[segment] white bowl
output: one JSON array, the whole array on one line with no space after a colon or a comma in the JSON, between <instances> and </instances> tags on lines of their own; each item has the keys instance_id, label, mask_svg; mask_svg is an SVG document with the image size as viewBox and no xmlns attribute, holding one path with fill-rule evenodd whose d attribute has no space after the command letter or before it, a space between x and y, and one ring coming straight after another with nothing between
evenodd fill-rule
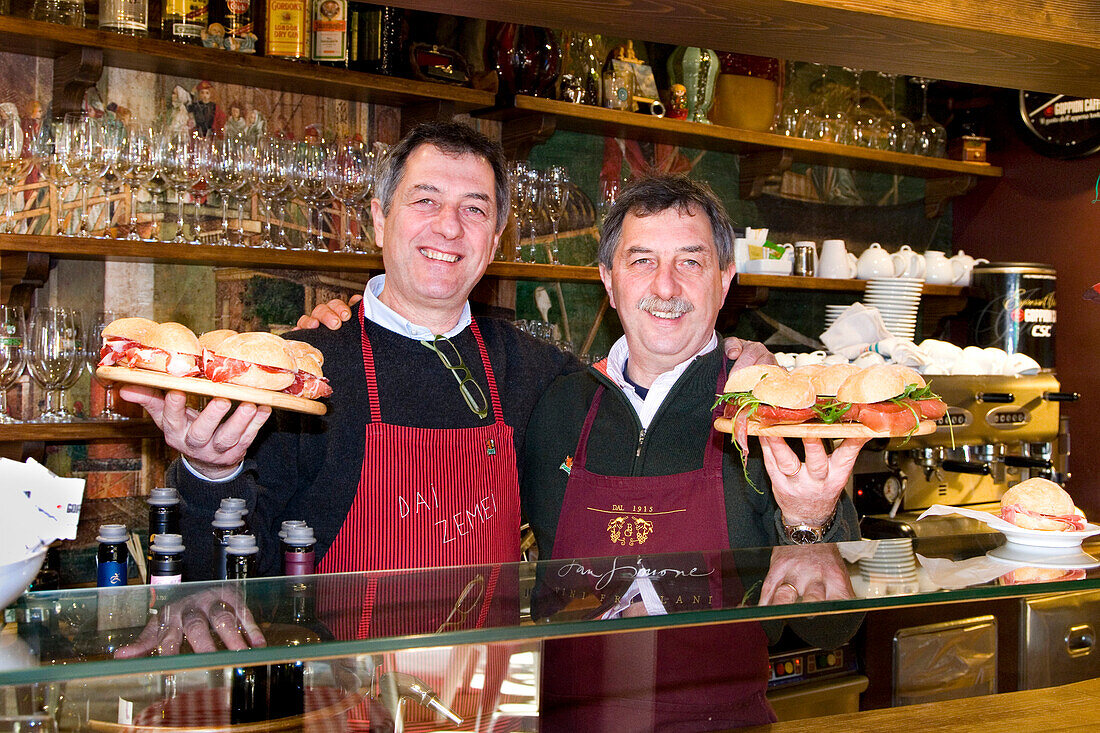
<instances>
[{"instance_id":1,"label":"white bowl","mask_svg":"<svg viewBox=\"0 0 1100 733\"><path fill-rule=\"evenodd\" d=\"M40 551L21 560L0 566L0 609L5 608L17 599L27 588L35 578L45 559L46 549Z\"/></svg>"},{"instance_id":2,"label":"white bowl","mask_svg":"<svg viewBox=\"0 0 1100 733\"><path fill-rule=\"evenodd\" d=\"M742 271L749 274L791 275L793 264L791 260L764 259L757 259L755 260L750 260L744 264Z\"/></svg>"}]
</instances>

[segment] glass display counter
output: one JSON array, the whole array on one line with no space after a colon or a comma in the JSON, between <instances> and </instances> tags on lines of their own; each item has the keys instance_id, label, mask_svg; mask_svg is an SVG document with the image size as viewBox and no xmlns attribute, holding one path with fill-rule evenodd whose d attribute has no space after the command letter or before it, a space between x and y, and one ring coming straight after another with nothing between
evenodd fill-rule
<instances>
[{"instance_id":1,"label":"glass display counter","mask_svg":"<svg viewBox=\"0 0 1100 733\"><path fill-rule=\"evenodd\" d=\"M612 637L641 640L651 632L697 627L719 640L723 629L761 627L769 641L791 631L815 649L839 648L855 634L865 611L1100 589L1100 542L1059 550L1007 545L999 533L913 539L869 540L832 545L762 548L704 554L644 555L399 572L319 575L219 582L29 593L7 610L0 640L0 712L67 730L360 730L364 729L537 730L540 717L540 670L544 648L568 638L597 652ZM576 668L542 669L542 677L578 675ZM643 669L647 646L640 643L630 653ZM613 659L602 659L593 669L613 667Z\"/></svg>"}]
</instances>

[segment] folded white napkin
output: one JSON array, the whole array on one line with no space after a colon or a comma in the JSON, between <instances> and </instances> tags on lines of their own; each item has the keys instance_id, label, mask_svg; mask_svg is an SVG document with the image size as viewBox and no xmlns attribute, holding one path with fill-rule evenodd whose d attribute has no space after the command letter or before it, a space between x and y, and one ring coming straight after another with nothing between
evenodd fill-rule
<instances>
[{"instance_id":1,"label":"folded white napkin","mask_svg":"<svg viewBox=\"0 0 1100 733\"><path fill-rule=\"evenodd\" d=\"M844 356L850 360L867 350L870 345L892 337L883 322L881 315L877 309L856 302L840 314L830 327L821 335L820 339L830 351Z\"/></svg>"},{"instance_id":2,"label":"folded white napkin","mask_svg":"<svg viewBox=\"0 0 1100 733\"><path fill-rule=\"evenodd\" d=\"M920 370L931 364L933 360L913 342L896 337L889 337L871 345L870 350L882 355L894 363Z\"/></svg>"}]
</instances>

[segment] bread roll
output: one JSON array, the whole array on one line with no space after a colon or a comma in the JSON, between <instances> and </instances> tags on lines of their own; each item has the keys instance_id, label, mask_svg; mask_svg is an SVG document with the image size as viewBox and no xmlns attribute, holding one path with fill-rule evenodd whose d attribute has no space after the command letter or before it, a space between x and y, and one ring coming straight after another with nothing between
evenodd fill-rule
<instances>
[{"instance_id":1,"label":"bread roll","mask_svg":"<svg viewBox=\"0 0 1100 733\"><path fill-rule=\"evenodd\" d=\"M910 376L903 371L891 365L876 365L862 370L849 376L836 391L836 397L840 402L857 403L872 403L893 399L903 393L911 382Z\"/></svg>"},{"instance_id":2,"label":"bread roll","mask_svg":"<svg viewBox=\"0 0 1100 733\"><path fill-rule=\"evenodd\" d=\"M1084 516L1075 506L1069 494L1057 484L1046 479L1036 477L1020 482L1005 492L1001 500L1001 517L1022 528L1051 531L1063 531L1070 528L1065 521L1056 517L1065 517Z\"/></svg>"},{"instance_id":3,"label":"bread roll","mask_svg":"<svg viewBox=\"0 0 1100 733\"><path fill-rule=\"evenodd\" d=\"M109 337L123 338L144 344L147 337L158 324L150 319L135 317L117 319L105 326L101 335L105 339Z\"/></svg>"},{"instance_id":4,"label":"bread roll","mask_svg":"<svg viewBox=\"0 0 1100 733\"><path fill-rule=\"evenodd\" d=\"M823 367L821 371L810 378L819 396L835 396L841 386L849 377L863 370L859 367L851 364L840 364Z\"/></svg>"},{"instance_id":5,"label":"bread roll","mask_svg":"<svg viewBox=\"0 0 1100 733\"><path fill-rule=\"evenodd\" d=\"M217 347L227 338L238 333L231 329L219 329L213 331L207 332L199 336L199 342L202 347L216 352Z\"/></svg>"},{"instance_id":6,"label":"bread roll","mask_svg":"<svg viewBox=\"0 0 1100 733\"><path fill-rule=\"evenodd\" d=\"M309 358L316 362L318 366L323 366L324 362L324 357L321 351L311 345L304 342L291 339L285 339L285 347L296 360L300 360L304 357Z\"/></svg>"},{"instance_id":7,"label":"bread roll","mask_svg":"<svg viewBox=\"0 0 1100 733\"><path fill-rule=\"evenodd\" d=\"M770 375L787 375L786 370L776 365L767 365L757 364L734 371L729 374L724 390L727 393L750 392L760 380Z\"/></svg>"},{"instance_id":8,"label":"bread roll","mask_svg":"<svg viewBox=\"0 0 1100 733\"><path fill-rule=\"evenodd\" d=\"M226 337L214 352L218 356L234 359L247 364L247 368L225 380L230 383L277 391L283 390L294 382L295 374L297 368L295 360L285 346L286 340L269 333L253 332ZM211 378L209 366L206 375Z\"/></svg>"},{"instance_id":9,"label":"bread roll","mask_svg":"<svg viewBox=\"0 0 1100 733\"><path fill-rule=\"evenodd\" d=\"M761 379L752 390L752 394L763 403L777 407L792 409L801 409L812 407L816 402L817 394L810 380L804 376L792 374L770 374L765 378Z\"/></svg>"}]
</instances>

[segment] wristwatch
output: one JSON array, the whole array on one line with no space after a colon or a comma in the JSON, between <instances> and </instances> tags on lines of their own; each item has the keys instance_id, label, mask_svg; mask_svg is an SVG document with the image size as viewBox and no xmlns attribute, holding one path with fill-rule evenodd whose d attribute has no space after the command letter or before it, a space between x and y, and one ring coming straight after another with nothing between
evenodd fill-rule
<instances>
[{"instance_id":1,"label":"wristwatch","mask_svg":"<svg viewBox=\"0 0 1100 733\"><path fill-rule=\"evenodd\" d=\"M835 510L822 525L817 526L806 523L801 523L790 525L783 523L783 527L788 541L792 543L801 545L810 544L821 542L833 524L835 516Z\"/></svg>"}]
</instances>

